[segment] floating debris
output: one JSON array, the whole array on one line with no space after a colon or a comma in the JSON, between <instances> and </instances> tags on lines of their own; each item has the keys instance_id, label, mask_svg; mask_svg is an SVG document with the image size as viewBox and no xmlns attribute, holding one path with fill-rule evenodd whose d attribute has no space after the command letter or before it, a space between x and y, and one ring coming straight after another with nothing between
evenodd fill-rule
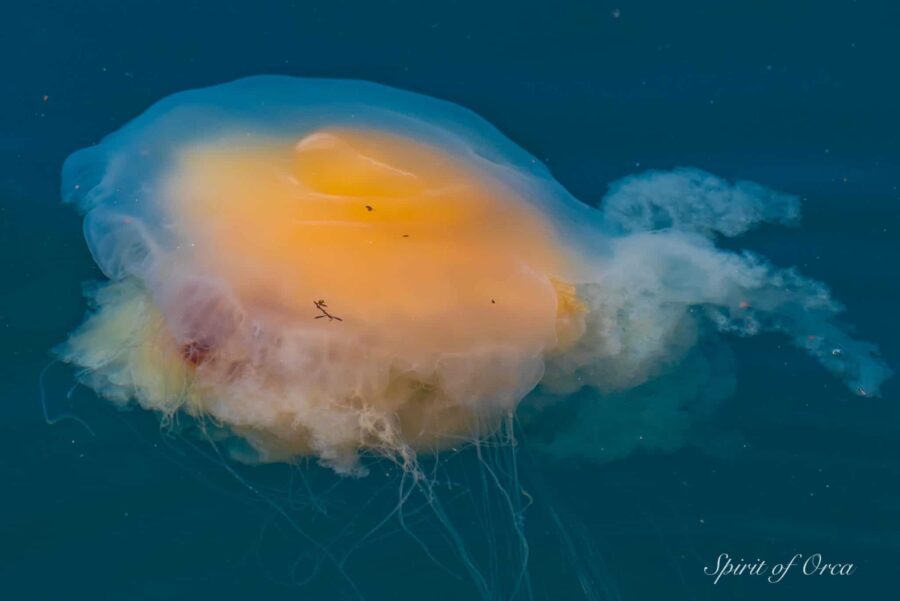
<instances>
[{"instance_id":1,"label":"floating debris","mask_svg":"<svg viewBox=\"0 0 900 601\"><path fill-rule=\"evenodd\" d=\"M314 319L328 318L330 322L331 321L338 321L342 322L344 320L337 316L330 314L327 309L327 305L324 299L319 299L321 300L314 301L314 305L322 314L315 317Z\"/></svg>"}]
</instances>

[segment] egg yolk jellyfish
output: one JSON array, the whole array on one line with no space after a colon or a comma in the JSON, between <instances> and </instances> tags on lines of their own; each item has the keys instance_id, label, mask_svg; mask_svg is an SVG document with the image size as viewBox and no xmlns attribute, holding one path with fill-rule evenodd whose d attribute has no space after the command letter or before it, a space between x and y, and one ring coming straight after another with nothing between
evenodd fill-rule
<instances>
[{"instance_id":1,"label":"egg yolk jellyfish","mask_svg":"<svg viewBox=\"0 0 900 601\"><path fill-rule=\"evenodd\" d=\"M110 281L91 291L92 313L57 353L80 369L80 379L115 404L135 404L168 417L183 413L228 431L234 455L247 462L287 462L310 456L342 475L365 476L368 456L391 458L415 482L427 481L420 458L510 435L519 402L535 390L532 412L580 393L606 399L662 381L697 363L694 348L701 337L779 330L862 395L875 395L888 372L871 344L854 340L835 318L840 309L823 285L750 254L719 250L715 239L738 236L764 221L788 223L799 217L798 199L748 182L730 183L696 169L644 173L616 182L596 209L580 202L555 181L545 167L473 113L445 102L368 83L257 77L168 97L96 146L72 154L63 169L63 198L85 214L84 232L93 257ZM611 415L593 411L584 427L654 422L661 448L680 427L681 411L661 398L658 412L648 402L616 404ZM547 445L558 452L592 453L576 444L604 446L597 436L579 435L566 442L562 433ZM482 596L494 596L482 582Z\"/></svg>"}]
</instances>

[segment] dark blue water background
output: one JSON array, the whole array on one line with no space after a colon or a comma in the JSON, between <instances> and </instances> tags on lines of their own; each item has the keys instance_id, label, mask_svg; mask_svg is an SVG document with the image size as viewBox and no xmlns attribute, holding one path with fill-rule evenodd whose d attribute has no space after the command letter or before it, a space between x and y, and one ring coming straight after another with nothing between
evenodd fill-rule
<instances>
[{"instance_id":1,"label":"dark blue water background","mask_svg":"<svg viewBox=\"0 0 900 601\"><path fill-rule=\"evenodd\" d=\"M168 437L153 416L114 410L80 388L72 403L97 436L72 421L45 425L38 401L38 375L56 344L84 317L81 282L99 277L82 240L79 216L58 202L59 168L69 152L91 144L169 93L259 73L367 79L453 101L476 111L550 166L557 179L587 203L600 200L609 181L641 169L692 165L729 178L747 178L806 198L801 228L765 228L735 242L828 283L862 338L878 343L890 364L900 359L900 82L898 76L900 10L894 2L661 1L375 2L39 1L0 4L0 567L0 599L333 599L348 591L327 568L302 588L284 582L309 571L312 547L189 436ZM877 599L896 595L900 540L900 385L889 381L880 399L854 397L811 360L776 336L732 341L739 387L708 425L729 444L699 444L668 454L641 454L609 464L528 458L535 508L526 513L535 599L582 599L579 573L604 582L623 599ZM390 477L337 484L331 474L309 466L302 482L274 466L240 471L266 487L312 533L325 538L347 523L362 529L396 504ZM351 556L346 568L368 599L472 599L471 580L450 576L394 523ZM857 564L856 574L846 578L790 576L776 586L748 576L715 585L702 572L721 553L782 562L799 552ZM71 374L53 369L46 380L53 410L63 410ZM482 541L485 525L461 510L454 515L460 536ZM425 520L419 530L453 572L460 569ZM462 456L451 470L459 479L478 464ZM502 580L510 568L500 556L496 568ZM570 539L560 535L554 515L564 523ZM500 549L511 534L500 527Z\"/></svg>"}]
</instances>

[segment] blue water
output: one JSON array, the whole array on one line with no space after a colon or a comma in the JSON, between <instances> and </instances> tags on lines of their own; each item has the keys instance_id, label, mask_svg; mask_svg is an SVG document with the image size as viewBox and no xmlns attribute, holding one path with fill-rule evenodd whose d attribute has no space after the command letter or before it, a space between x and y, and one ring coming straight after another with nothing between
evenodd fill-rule
<instances>
[{"instance_id":1,"label":"blue water","mask_svg":"<svg viewBox=\"0 0 900 601\"><path fill-rule=\"evenodd\" d=\"M316 466L231 468L196 438L163 430L152 415L114 410L81 387L72 392L71 408L90 429L73 420L46 425L39 401L38 376L57 344L84 318L81 282L101 277L83 242L79 215L58 202L59 171L65 156L107 134L168 93L261 73L366 79L446 99L475 110L548 165L558 180L586 203L599 201L610 181L642 169L692 165L729 178L749 179L805 198L801 228L764 228L733 242L828 283L862 338L876 342L891 366L900 360L900 276L900 87L896 75L898 7L892 2L315 2L105 1L6 4L2 9L0 124L0 383L0 599L353 599L350 581L366 599L474 599L478 592L425 505L410 507L412 537L395 519L354 550L354 541L397 506L395 473L347 482ZM900 547L900 383L889 380L880 399L853 396L812 360L775 335L731 341L738 388L715 412L691 445L669 453L643 453L609 463L552 459L528 448L527 439L541 437L540 426L527 431L521 455L522 487L535 499L525 518L533 599L604 599L875 599L895 589ZM508 553L515 543L496 498L455 501L451 485L444 496L458 533L499 582L515 581ZM721 554L783 563L797 552L857 566L847 577L787 575L778 585L747 575L714 583L703 571ZM72 373L52 366L45 380L52 415L68 410ZM450 479L479 491L477 461L462 453L446 466ZM336 552L348 554L345 579L328 562L314 569L322 554L298 529L320 543L337 539Z\"/></svg>"}]
</instances>

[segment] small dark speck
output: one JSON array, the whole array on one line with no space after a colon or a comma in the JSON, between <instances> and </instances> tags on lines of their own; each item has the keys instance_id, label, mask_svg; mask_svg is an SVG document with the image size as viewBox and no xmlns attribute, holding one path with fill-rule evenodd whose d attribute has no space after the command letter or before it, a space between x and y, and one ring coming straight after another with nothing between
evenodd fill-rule
<instances>
[{"instance_id":1,"label":"small dark speck","mask_svg":"<svg viewBox=\"0 0 900 601\"><path fill-rule=\"evenodd\" d=\"M407 238L409 237L409 234L403 234L402 237Z\"/></svg>"},{"instance_id":2,"label":"small dark speck","mask_svg":"<svg viewBox=\"0 0 900 601\"><path fill-rule=\"evenodd\" d=\"M369 212L373 211L373 207L370 205L365 205L365 207Z\"/></svg>"},{"instance_id":3,"label":"small dark speck","mask_svg":"<svg viewBox=\"0 0 900 601\"><path fill-rule=\"evenodd\" d=\"M496 304L496 301L493 299L491 299L491 303L494 304Z\"/></svg>"}]
</instances>

